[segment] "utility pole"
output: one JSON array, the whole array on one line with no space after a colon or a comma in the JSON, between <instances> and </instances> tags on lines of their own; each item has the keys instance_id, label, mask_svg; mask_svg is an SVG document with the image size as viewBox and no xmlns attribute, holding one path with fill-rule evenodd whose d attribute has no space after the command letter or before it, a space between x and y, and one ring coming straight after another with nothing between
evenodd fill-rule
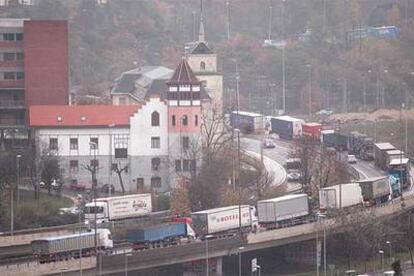
<instances>
[{"instance_id":1,"label":"utility pole","mask_svg":"<svg viewBox=\"0 0 414 276\"><path fill-rule=\"evenodd\" d=\"M309 117L311 116L312 112L312 106L311 108L312 102L312 66L311 64L307 64L309 77L309 84L308 107Z\"/></svg>"},{"instance_id":2,"label":"utility pole","mask_svg":"<svg viewBox=\"0 0 414 276\"><path fill-rule=\"evenodd\" d=\"M283 113L286 113L286 92L285 73L285 45L283 45L282 50L282 100L283 104L282 107ZM285 36L284 9L285 0L282 0L282 6L281 8L282 14L281 18L282 22L282 38L285 42Z\"/></svg>"},{"instance_id":3,"label":"utility pole","mask_svg":"<svg viewBox=\"0 0 414 276\"><path fill-rule=\"evenodd\" d=\"M269 43L271 43L271 39L272 23L272 5L270 5L269 8L269 14L270 12L269 18L269 22L268 37Z\"/></svg>"},{"instance_id":4,"label":"utility pole","mask_svg":"<svg viewBox=\"0 0 414 276\"><path fill-rule=\"evenodd\" d=\"M226 3L227 15L227 41L231 40L230 39L230 6L229 8L230 4L228 0Z\"/></svg>"},{"instance_id":5,"label":"utility pole","mask_svg":"<svg viewBox=\"0 0 414 276\"><path fill-rule=\"evenodd\" d=\"M363 112L367 112L366 105L366 78L365 74L362 75L363 79Z\"/></svg>"}]
</instances>

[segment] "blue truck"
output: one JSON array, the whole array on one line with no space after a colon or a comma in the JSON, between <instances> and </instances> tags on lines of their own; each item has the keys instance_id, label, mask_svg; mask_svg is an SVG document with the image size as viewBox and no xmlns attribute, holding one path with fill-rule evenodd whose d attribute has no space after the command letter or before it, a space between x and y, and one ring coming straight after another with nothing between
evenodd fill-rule
<instances>
[{"instance_id":1,"label":"blue truck","mask_svg":"<svg viewBox=\"0 0 414 276\"><path fill-rule=\"evenodd\" d=\"M127 241L132 244L133 250L140 250L147 249L160 246L165 246L177 244L183 241L187 241L196 237L194 231L189 224L185 223L167 223L164 224L138 229L131 231L127 234Z\"/></svg>"},{"instance_id":2,"label":"blue truck","mask_svg":"<svg viewBox=\"0 0 414 276\"><path fill-rule=\"evenodd\" d=\"M409 159L407 158L397 158L392 160L389 164L388 169L388 174L393 176L398 179L398 182L402 184L403 188L408 188L411 184L411 177Z\"/></svg>"},{"instance_id":3,"label":"blue truck","mask_svg":"<svg viewBox=\"0 0 414 276\"><path fill-rule=\"evenodd\" d=\"M287 116L279 116L277 117L272 117L271 120L271 129L272 133L274 133L278 134L281 139L284 139L291 140L302 136L302 125L304 122L304 120Z\"/></svg>"},{"instance_id":4,"label":"blue truck","mask_svg":"<svg viewBox=\"0 0 414 276\"><path fill-rule=\"evenodd\" d=\"M340 151L347 150L348 146L348 138L347 136L333 131L329 132L325 131L321 133L321 139L323 144L328 147L333 147L337 150Z\"/></svg>"},{"instance_id":5,"label":"blue truck","mask_svg":"<svg viewBox=\"0 0 414 276\"><path fill-rule=\"evenodd\" d=\"M250 133L260 131L265 129L265 117L261 114L251 112L243 111L233 111L230 115L230 123L233 128L235 128L239 129L244 133Z\"/></svg>"}]
</instances>

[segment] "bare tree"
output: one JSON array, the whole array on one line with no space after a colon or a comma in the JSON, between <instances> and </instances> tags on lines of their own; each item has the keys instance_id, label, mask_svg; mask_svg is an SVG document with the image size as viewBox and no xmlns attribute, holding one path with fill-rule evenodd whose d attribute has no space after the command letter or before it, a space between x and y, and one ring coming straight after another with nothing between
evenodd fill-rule
<instances>
[{"instance_id":1,"label":"bare tree","mask_svg":"<svg viewBox=\"0 0 414 276\"><path fill-rule=\"evenodd\" d=\"M122 173L127 171L129 166L126 164L122 166L121 163L117 163L119 164L113 164L113 167L112 165L111 170L115 172L117 174L122 191L123 195L125 193L125 189L122 176Z\"/></svg>"},{"instance_id":2,"label":"bare tree","mask_svg":"<svg viewBox=\"0 0 414 276\"><path fill-rule=\"evenodd\" d=\"M189 191L187 187L188 183L186 183L184 179L183 180L177 187L172 190L170 201L170 207L171 213L173 216L182 217L189 216L191 212L191 209L189 197Z\"/></svg>"}]
</instances>

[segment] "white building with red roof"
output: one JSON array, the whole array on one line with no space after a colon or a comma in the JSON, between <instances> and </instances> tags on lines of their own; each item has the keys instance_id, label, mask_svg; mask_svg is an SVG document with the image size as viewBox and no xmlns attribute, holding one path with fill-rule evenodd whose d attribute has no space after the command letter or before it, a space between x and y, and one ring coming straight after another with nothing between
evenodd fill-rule
<instances>
[{"instance_id":1,"label":"white building with red roof","mask_svg":"<svg viewBox=\"0 0 414 276\"><path fill-rule=\"evenodd\" d=\"M121 191L118 176L112 169L116 166L121 169L127 165L128 169L121 175L127 192L134 192L141 189L145 186L161 192L170 190L179 181L181 176L189 176L194 173L201 157L201 119L202 103L210 100L206 92L202 88L201 83L195 76L187 62L183 59L170 79L166 82L165 91L151 93L145 100L133 105L95 105L73 106L31 106L29 110L29 123L34 132L38 153L45 149L59 156L60 166L63 171L64 183L70 183L74 180L86 183L87 187L91 187L92 183L91 173L85 167L89 165L93 167L95 163L98 169L97 174L98 188L106 184L114 185L116 191Z\"/></svg>"}]
</instances>

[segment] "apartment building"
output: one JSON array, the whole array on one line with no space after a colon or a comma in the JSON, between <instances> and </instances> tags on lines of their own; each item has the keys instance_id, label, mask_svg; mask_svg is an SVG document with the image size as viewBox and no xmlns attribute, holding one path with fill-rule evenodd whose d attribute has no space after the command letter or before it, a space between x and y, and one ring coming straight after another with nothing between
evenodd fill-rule
<instances>
[{"instance_id":1,"label":"apartment building","mask_svg":"<svg viewBox=\"0 0 414 276\"><path fill-rule=\"evenodd\" d=\"M13 133L19 132L21 137L27 137L27 108L31 105L45 105L49 104L60 105L68 104L69 69L68 58L68 28L67 21L53 20L12 19L0 19L0 148L4 148L13 138Z\"/></svg>"}]
</instances>

